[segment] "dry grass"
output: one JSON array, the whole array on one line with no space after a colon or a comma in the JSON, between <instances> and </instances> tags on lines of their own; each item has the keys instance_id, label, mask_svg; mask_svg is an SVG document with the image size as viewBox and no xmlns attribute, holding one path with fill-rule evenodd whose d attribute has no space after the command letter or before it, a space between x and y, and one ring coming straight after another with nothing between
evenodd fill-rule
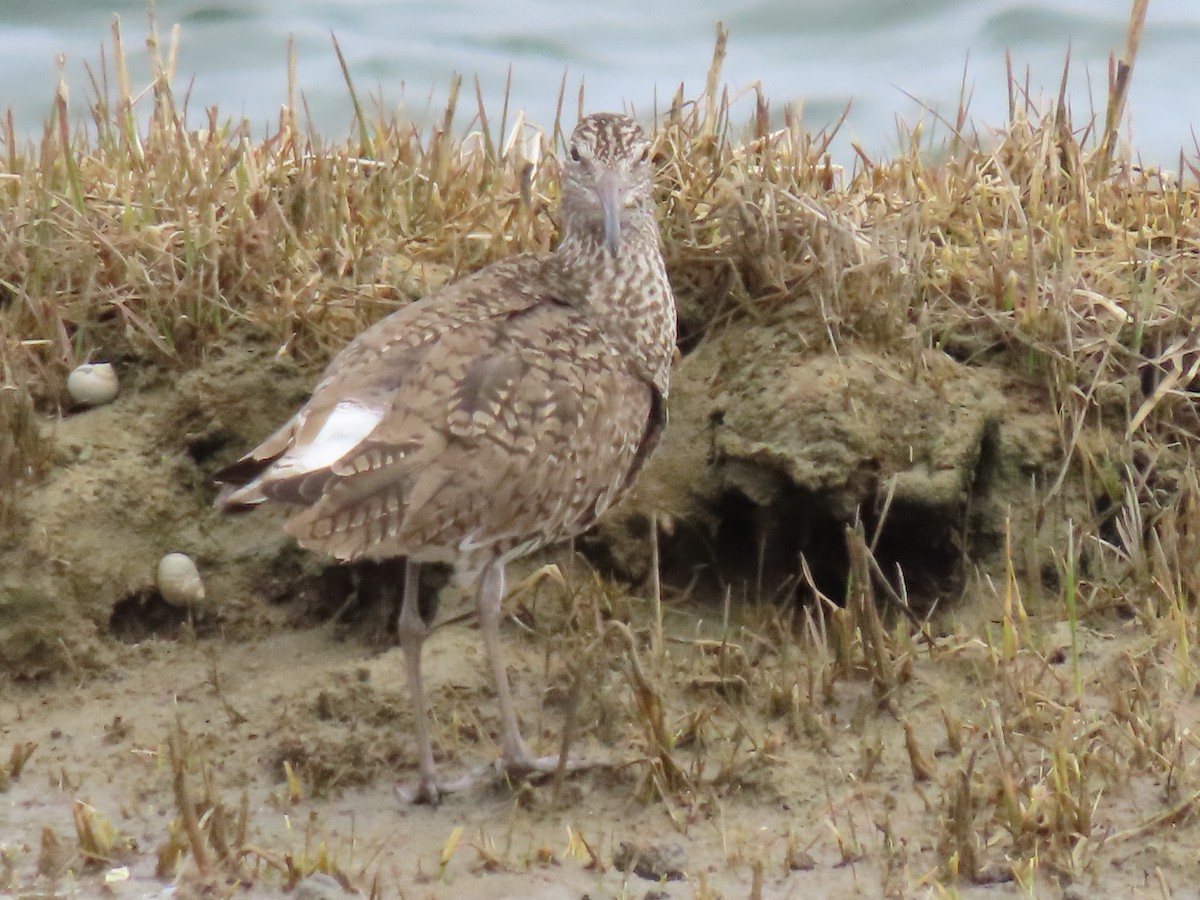
<instances>
[{"instance_id":1,"label":"dry grass","mask_svg":"<svg viewBox=\"0 0 1200 900\"><path fill-rule=\"evenodd\" d=\"M912 353L938 347L966 362L1004 359L1039 383L1058 415L1066 468L1075 466L1100 503L1088 521L1058 524L1052 601L1067 636L1025 606L1048 589L1007 550L1005 577L981 586L1003 612L992 633L934 638L918 626L879 615L870 548L859 528L846 532L852 567L844 605L817 603L805 615L800 634L774 610L728 639L684 642L663 656L661 622L647 624L651 654L620 614L597 639L597 610L576 608L556 647L578 673L617 646L644 755L641 796L681 823L734 782L753 783L784 735L826 748L845 739L845 717L883 716L852 780L831 789L826 823L848 862L874 852L889 862L883 881L954 892L957 885L1005 877L1031 887L1044 874L1081 878L1106 848L1194 817L1200 797L1196 742L1188 716L1197 681L1193 649L1200 640L1200 487L1194 467L1200 437L1194 390L1200 370L1200 170L1182 156L1178 174L1144 169L1121 157L1116 138L1145 8L1135 3L1126 58L1113 65L1105 125L1072 123L1065 98L1041 111L1013 77L1009 123L983 135L968 131L965 108L943 153L927 154L918 128L894 160L860 158L851 172L830 162L828 134L813 135L787 110L773 116L764 97L744 131L733 123L719 83L720 37L707 92L694 102L678 95L654 120L664 241L688 346L735 318L788 322L814 349L864 342ZM93 78L88 126L70 129L65 89L39 143L26 147L8 127L0 143L0 511L4 515L17 475L36 476L48 453L33 411L63 403L65 373L88 358L176 370L191 365L228 329L245 330L298 357L320 359L382 313L461 271L553 242L554 148L569 117L546 131L472 108L468 134L453 98L441 126L426 135L396 119L362 117L356 138L331 146L302 127L293 101L265 140L211 112L205 130L190 130L170 83L174 43L155 56L156 77L146 92L133 90L114 29L112 66ZM936 830L937 865L924 872L888 834L885 803L869 791L884 751L902 753ZM165 857L172 871L189 850L202 873L212 857L243 859L195 820L186 753L172 746L179 814ZM929 702L928 673L950 670L982 686L976 705ZM703 697L691 710L666 710L656 685L681 678ZM105 858L115 838L81 812L82 855ZM1108 800L1132 791L1156 796L1158 811L1137 820ZM1108 656L1096 631L1134 628L1143 637ZM1118 457L1096 453L1090 434L1121 434ZM1034 486L1048 510L1064 479ZM921 714L943 731L913 725Z\"/></svg>"},{"instance_id":2,"label":"dry grass","mask_svg":"<svg viewBox=\"0 0 1200 900\"><path fill-rule=\"evenodd\" d=\"M471 110L467 134L455 90L441 125L427 135L395 118L363 119L357 141L328 146L300 125L294 104L283 109L277 131L262 140L210 109L205 129L190 130L171 86L174 45L151 56L156 75L147 90L135 92L124 69L120 32L113 28L114 64L92 76L88 125L71 130L66 87L36 146L2 134L0 266L5 380L43 403L62 400L65 372L90 357L184 367L227 328L246 325L276 341L285 352L321 356L385 311L453 275L505 255L552 244L553 148L563 122L545 132L523 121L491 120L481 106ZM656 116L660 197L667 252L692 337L731 315L767 316L798 300L818 302L812 340L919 341L982 353L1017 350L1052 375L1052 386L1099 408L1148 357L1186 383L1188 367L1170 368L1188 349L1187 291L1196 283L1196 195L1176 177L1109 160L1117 120L1090 152L1091 126L1074 129L1064 103L1039 115L1014 81L1010 124L983 138L959 132L937 160L923 153L918 128L906 150L889 162L861 159L852 173L829 162L829 134L813 136L785 109L779 129L764 97L749 128L738 130L719 86L719 45L708 93L694 101L678 96ZM1169 388L1136 421L1157 420L1155 408L1174 406Z\"/></svg>"}]
</instances>

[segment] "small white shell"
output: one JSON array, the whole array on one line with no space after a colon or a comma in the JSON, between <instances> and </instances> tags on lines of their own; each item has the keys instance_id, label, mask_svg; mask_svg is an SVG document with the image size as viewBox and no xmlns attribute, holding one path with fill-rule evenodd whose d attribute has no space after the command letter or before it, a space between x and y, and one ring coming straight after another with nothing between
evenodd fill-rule
<instances>
[{"instance_id":1,"label":"small white shell","mask_svg":"<svg viewBox=\"0 0 1200 900\"><path fill-rule=\"evenodd\" d=\"M116 372L110 363L91 363L81 365L72 371L67 380L67 389L73 400L86 407L93 407L109 403L117 396L119 388Z\"/></svg>"},{"instance_id":2,"label":"small white shell","mask_svg":"<svg viewBox=\"0 0 1200 900\"><path fill-rule=\"evenodd\" d=\"M203 582L195 564L187 554L174 552L163 556L158 565L156 581L159 591L166 602L176 606L194 606L203 602L205 598L205 590Z\"/></svg>"}]
</instances>

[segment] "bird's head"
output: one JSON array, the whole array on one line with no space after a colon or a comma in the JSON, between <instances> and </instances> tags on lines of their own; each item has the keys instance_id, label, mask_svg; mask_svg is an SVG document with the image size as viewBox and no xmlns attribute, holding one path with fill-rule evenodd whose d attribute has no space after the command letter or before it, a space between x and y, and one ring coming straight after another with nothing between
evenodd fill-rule
<instances>
[{"instance_id":1,"label":"bird's head","mask_svg":"<svg viewBox=\"0 0 1200 900\"><path fill-rule=\"evenodd\" d=\"M637 124L627 116L609 113L596 113L582 119L569 139L562 183L564 225L567 232L589 237L604 245L614 258L620 254L623 231L634 212L653 210L652 185L651 143Z\"/></svg>"}]
</instances>

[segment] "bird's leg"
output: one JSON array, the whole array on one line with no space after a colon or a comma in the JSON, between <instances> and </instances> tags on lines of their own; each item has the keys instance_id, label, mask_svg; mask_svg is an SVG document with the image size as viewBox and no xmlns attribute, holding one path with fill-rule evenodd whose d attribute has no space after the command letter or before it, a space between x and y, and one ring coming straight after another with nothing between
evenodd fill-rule
<instances>
[{"instance_id":1,"label":"bird's leg","mask_svg":"<svg viewBox=\"0 0 1200 900\"><path fill-rule=\"evenodd\" d=\"M533 757L521 736L501 648L500 629L504 591L504 572L502 564L493 562L486 567L481 575L478 597L478 609L481 631L494 678L502 723L502 756L499 764L504 774L519 778L539 774L544 776L560 771L572 771L603 764L562 760L559 756Z\"/></svg>"},{"instance_id":2,"label":"bird's leg","mask_svg":"<svg viewBox=\"0 0 1200 900\"><path fill-rule=\"evenodd\" d=\"M506 770L519 769L533 770L535 761L525 744L520 732L501 648L500 627L505 582L503 564L493 561L484 570L481 576L478 592L478 611L481 631L486 651L492 670L502 722L502 763Z\"/></svg>"},{"instance_id":3,"label":"bird's leg","mask_svg":"<svg viewBox=\"0 0 1200 900\"><path fill-rule=\"evenodd\" d=\"M428 634L428 627L421 617L419 602L419 564L406 559L401 610L398 626L399 641L405 658L407 680L414 716L414 729L418 752L419 778L417 786L410 792L400 792L413 802L436 804L440 798L436 778L436 767L433 756L421 671L421 655L423 643Z\"/></svg>"},{"instance_id":4,"label":"bird's leg","mask_svg":"<svg viewBox=\"0 0 1200 900\"><path fill-rule=\"evenodd\" d=\"M418 745L419 777L417 784L411 787L396 786L396 794L403 802L436 804L446 794L468 789L494 775L497 767L490 764L468 773L453 781L439 783L433 757L421 671L421 649L428 632L418 601L418 564L408 560L405 568L403 597L399 622L399 638L405 657L408 685L413 704L415 737ZM501 650L500 627L504 589L504 573L501 564L491 563L481 575L478 596L478 608L481 630L496 686L503 726L502 753L499 768L505 775L523 778L539 774L548 775L560 769L571 770L584 766L568 764L560 766L559 757L535 758L528 750L521 735Z\"/></svg>"}]
</instances>

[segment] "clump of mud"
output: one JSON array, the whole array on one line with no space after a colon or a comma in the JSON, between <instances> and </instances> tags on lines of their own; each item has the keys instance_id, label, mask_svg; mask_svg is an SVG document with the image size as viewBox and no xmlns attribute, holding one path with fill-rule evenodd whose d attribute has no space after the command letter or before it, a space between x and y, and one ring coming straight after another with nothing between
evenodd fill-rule
<instances>
[{"instance_id":1,"label":"clump of mud","mask_svg":"<svg viewBox=\"0 0 1200 900\"><path fill-rule=\"evenodd\" d=\"M861 520L883 571L925 606L960 589L969 564L985 565L1001 549L1007 521L1034 513L1019 507L1031 477L1049 471L1062 458L1053 417L1022 408L1020 383L1006 370L967 366L934 349L906 356L874 350L814 353L775 328L755 325L730 328L722 337L706 340L682 362L675 374L668 434L633 495L579 545L604 568L629 581L642 581L651 567L650 522L659 524L663 578L676 586L752 599L787 599L815 590L839 600L848 576L844 529ZM110 405L70 415L53 423L53 451L46 474L20 498L19 521L0 548L0 659L13 677L36 680L67 668L105 668L107 638L131 641L192 631L249 637L266 628L332 619L383 644L394 630L397 598L377 572L336 566L301 551L281 532L279 512L226 517L212 510L211 474L277 427L306 397L316 371L278 357L262 344L232 342L214 351L200 367L174 378L125 379L132 387ZM174 550L194 558L207 585L204 607L184 611L167 605L153 584L157 561ZM435 595L445 575L429 570L425 595Z\"/></svg>"},{"instance_id":2,"label":"clump of mud","mask_svg":"<svg viewBox=\"0 0 1200 900\"><path fill-rule=\"evenodd\" d=\"M968 366L931 348L906 355L860 347L842 352L813 352L774 327L758 325L734 329L702 345L682 362L674 381L666 445L651 463L633 499L584 543L593 558L621 576L639 581L651 571L649 522L657 516L663 577L684 589L731 589L738 598L779 599L814 590L840 600L849 569L844 531L861 521L882 570L922 607L960 592L970 566L997 566L1007 522L1034 514L1023 506L1031 477L1044 477L1062 460L1054 418L1048 414L1030 415L1018 398L1031 392L1007 369Z\"/></svg>"},{"instance_id":3,"label":"clump of mud","mask_svg":"<svg viewBox=\"0 0 1200 900\"><path fill-rule=\"evenodd\" d=\"M111 664L108 639L132 643L156 636L172 639L183 633L247 638L284 623L298 626L331 620L375 645L393 644L399 597L375 565L339 566L301 550L281 531L282 511L229 516L214 511L212 473L264 438L305 401L317 370L278 356L260 342L232 340L218 348L198 367L177 376L122 374L131 387L109 405L61 415L38 423L44 436L45 470L14 497L12 519L0 538L0 667L17 680L39 680L69 670L101 670ZM186 552L196 563L207 587L203 605L186 609L168 604L155 585L155 568L165 553ZM439 566L422 569L423 595L435 598L447 575Z\"/></svg>"},{"instance_id":4,"label":"clump of mud","mask_svg":"<svg viewBox=\"0 0 1200 900\"><path fill-rule=\"evenodd\" d=\"M110 405L66 415L44 423L50 446L46 473L21 492L14 524L0 544L0 657L6 670L19 679L37 679L65 669L104 667L107 663L104 640L108 635L135 641L149 634L174 634L188 622L200 632L219 627L227 633L252 628L263 615L260 603L314 563L300 562L270 517L220 519L211 508L213 490L206 477L218 456L247 445L247 433L262 433L304 396L311 376L295 365L272 358L261 347L232 345L214 353L205 366L177 377L125 378L132 386ZM189 610L172 609L159 595L153 579L159 558L172 551L187 552L196 562L208 586L205 606Z\"/></svg>"}]
</instances>

